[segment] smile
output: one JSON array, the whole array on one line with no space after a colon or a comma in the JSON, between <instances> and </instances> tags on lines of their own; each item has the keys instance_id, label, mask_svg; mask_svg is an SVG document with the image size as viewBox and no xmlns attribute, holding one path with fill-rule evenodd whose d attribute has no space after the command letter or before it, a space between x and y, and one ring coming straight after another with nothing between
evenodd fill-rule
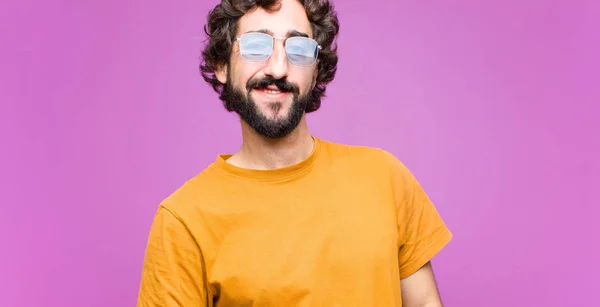
<instances>
[{"instance_id":1,"label":"smile","mask_svg":"<svg viewBox=\"0 0 600 307\"><path fill-rule=\"evenodd\" d=\"M265 90L261 90L264 91L265 93L272 94L277 94L282 93L278 90L274 90L264 89Z\"/></svg>"},{"instance_id":2,"label":"smile","mask_svg":"<svg viewBox=\"0 0 600 307\"><path fill-rule=\"evenodd\" d=\"M253 90L260 94L266 96L273 98L280 98L284 97L290 93L288 92L283 92L277 89L265 88L257 88Z\"/></svg>"}]
</instances>

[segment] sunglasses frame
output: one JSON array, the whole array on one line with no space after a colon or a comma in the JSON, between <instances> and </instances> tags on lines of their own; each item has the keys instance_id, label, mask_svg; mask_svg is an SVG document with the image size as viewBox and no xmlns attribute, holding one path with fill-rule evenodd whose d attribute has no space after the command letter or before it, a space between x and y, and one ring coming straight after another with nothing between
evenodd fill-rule
<instances>
[{"instance_id":1,"label":"sunglasses frame","mask_svg":"<svg viewBox=\"0 0 600 307\"><path fill-rule=\"evenodd\" d=\"M303 65L298 64L294 63L290 60L286 49L286 57L288 61L293 65L303 67L308 67L314 65L318 61L319 53L322 48L317 41L311 38L306 37L302 36L293 36L285 38L275 37L269 34L260 32L249 32L251 33L246 33L240 36L241 37L236 37L236 41L240 41L244 36L251 35L261 35L270 37L272 40L272 47L270 52L268 56L263 60L250 60L246 58L242 55L241 56L244 60L249 62L256 63L264 62L268 60L272 54L275 46L274 41L276 40L280 40L284 42L284 47L288 39L295 38L301 38L310 40L316 43L317 48L316 52L316 56L311 64Z\"/></svg>"}]
</instances>

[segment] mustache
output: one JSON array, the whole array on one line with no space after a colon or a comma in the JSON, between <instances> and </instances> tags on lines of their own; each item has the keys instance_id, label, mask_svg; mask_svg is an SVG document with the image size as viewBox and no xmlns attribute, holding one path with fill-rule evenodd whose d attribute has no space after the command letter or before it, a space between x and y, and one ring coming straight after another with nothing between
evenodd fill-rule
<instances>
[{"instance_id":1,"label":"mustache","mask_svg":"<svg viewBox=\"0 0 600 307\"><path fill-rule=\"evenodd\" d=\"M273 85L277 87L279 91L284 92L292 92L298 94L299 92L299 87L295 84L291 83L284 79L276 79L272 77L268 76L263 78L257 79L252 79L247 82L246 88L249 92L253 89L258 89L265 88L268 86Z\"/></svg>"}]
</instances>

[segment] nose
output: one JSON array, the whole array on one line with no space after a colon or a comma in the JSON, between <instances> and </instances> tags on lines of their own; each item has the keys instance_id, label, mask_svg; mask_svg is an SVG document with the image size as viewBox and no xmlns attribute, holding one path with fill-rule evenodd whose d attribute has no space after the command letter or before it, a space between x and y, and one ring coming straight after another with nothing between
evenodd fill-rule
<instances>
[{"instance_id":1,"label":"nose","mask_svg":"<svg viewBox=\"0 0 600 307\"><path fill-rule=\"evenodd\" d=\"M288 76L288 63L287 56L285 52L285 48L281 42L275 42L272 53L268 61L264 70L264 73L276 79L282 79Z\"/></svg>"}]
</instances>

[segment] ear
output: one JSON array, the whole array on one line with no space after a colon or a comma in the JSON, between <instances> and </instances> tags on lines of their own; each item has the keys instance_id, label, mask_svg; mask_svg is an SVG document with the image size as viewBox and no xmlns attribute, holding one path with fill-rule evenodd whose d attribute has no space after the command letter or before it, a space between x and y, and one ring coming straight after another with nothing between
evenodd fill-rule
<instances>
[{"instance_id":1,"label":"ear","mask_svg":"<svg viewBox=\"0 0 600 307\"><path fill-rule=\"evenodd\" d=\"M214 72L217 79L220 83L225 84L227 80L227 73L228 69L227 68L227 64L222 64L224 65L218 65L215 70L215 72Z\"/></svg>"},{"instance_id":2,"label":"ear","mask_svg":"<svg viewBox=\"0 0 600 307\"><path fill-rule=\"evenodd\" d=\"M318 65L314 71L313 75L312 88L314 88L316 86L318 74L319 74L319 68Z\"/></svg>"}]
</instances>

